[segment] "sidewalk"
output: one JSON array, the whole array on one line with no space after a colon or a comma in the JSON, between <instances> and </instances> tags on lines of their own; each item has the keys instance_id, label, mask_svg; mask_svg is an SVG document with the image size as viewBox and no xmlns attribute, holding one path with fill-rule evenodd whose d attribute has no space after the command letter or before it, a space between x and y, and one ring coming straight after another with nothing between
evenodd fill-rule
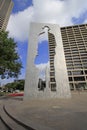
<instances>
[{"instance_id":1,"label":"sidewalk","mask_svg":"<svg viewBox=\"0 0 87 130\"><path fill-rule=\"evenodd\" d=\"M32 127L36 130L87 130L87 93L83 93L83 92L79 94L74 92L71 99L60 99L42 100L32 100L24 102L25 101L9 101L9 106L7 101L6 109L15 117L19 120Z\"/></svg>"}]
</instances>

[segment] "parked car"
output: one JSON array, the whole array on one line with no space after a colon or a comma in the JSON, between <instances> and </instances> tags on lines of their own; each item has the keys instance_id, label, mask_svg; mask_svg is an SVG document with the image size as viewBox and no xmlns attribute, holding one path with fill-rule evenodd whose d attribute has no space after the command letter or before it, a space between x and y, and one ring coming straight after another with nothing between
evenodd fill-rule
<instances>
[{"instance_id":1,"label":"parked car","mask_svg":"<svg viewBox=\"0 0 87 130\"><path fill-rule=\"evenodd\" d=\"M21 91L19 90L15 90L15 93L19 93Z\"/></svg>"}]
</instances>

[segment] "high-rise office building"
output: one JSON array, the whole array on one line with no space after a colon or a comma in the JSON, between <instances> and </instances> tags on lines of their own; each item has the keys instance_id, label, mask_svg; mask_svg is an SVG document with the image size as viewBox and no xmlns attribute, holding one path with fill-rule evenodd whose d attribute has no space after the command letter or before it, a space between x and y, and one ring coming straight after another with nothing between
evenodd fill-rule
<instances>
[{"instance_id":1,"label":"high-rise office building","mask_svg":"<svg viewBox=\"0 0 87 130\"><path fill-rule=\"evenodd\" d=\"M12 10L13 4L12 0L0 0L0 30L5 30L7 26L10 15L10 14Z\"/></svg>"},{"instance_id":2,"label":"high-rise office building","mask_svg":"<svg viewBox=\"0 0 87 130\"><path fill-rule=\"evenodd\" d=\"M65 57L67 68L69 82L71 89L76 90L77 88L77 90L82 87L85 88L85 86L87 83L87 24L82 24L84 25L79 25L64 27L61 28L62 39L63 43Z\"/></svg>"}]
</instances>

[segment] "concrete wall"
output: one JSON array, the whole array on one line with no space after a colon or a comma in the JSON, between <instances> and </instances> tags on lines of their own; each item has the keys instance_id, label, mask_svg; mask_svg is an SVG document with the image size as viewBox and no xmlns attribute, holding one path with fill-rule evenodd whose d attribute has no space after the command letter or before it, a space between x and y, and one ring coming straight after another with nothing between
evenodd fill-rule
<instances>
[{"instance_id":1,"label":"concrete wall","mask_svg":"<svg viewBox=\"0 0 87 130\"><path fill-rule=\"evenodd\" d=\"M32 99L36 99L55 98L67 98L71 97L70 89L68 79L67 71L66 66L64 53L62 41L61 36L60 27L58 25L41 23L31 23L30 27L29 38L28 52L27 61L27 63L26 78L25 83L24 96L24 100ZM50 31L53 35L54 34L56 42L56 46L55 51L56 53L54 61L55 68L55 72L56 84L57 85L56 88L57 91L53 92L49 87L50 86L46 86L46 89L43 91L38 91L38 82L39 72L37 68L35 67L34 62L35 58L37 54L38 44L38 37L41 32L43 32L43 29L41 29L45 26L48 26L50 29L49 33Z\"/></svg>"}]
</instances>

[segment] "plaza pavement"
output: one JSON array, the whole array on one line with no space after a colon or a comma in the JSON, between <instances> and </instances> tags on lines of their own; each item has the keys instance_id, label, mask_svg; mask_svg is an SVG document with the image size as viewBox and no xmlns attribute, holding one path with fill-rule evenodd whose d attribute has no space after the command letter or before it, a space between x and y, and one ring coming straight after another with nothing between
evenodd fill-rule
<instances>
[{"instance_id":1,"label":"plaza pavement","mask_svg":"<svg viewBox=\"0 0 87 130\"><path fill-rule=\"evenodd\" d=\"M22 101L18 101L10 99L11 100L6 101L6 107L7 111L17 119L21 121L27 125L35 129L36 130L87 130L87 92L77 92L72 94L72 98L70 99L60 99L42 100L34 100Z\"/></svg>"}]
</instances>

